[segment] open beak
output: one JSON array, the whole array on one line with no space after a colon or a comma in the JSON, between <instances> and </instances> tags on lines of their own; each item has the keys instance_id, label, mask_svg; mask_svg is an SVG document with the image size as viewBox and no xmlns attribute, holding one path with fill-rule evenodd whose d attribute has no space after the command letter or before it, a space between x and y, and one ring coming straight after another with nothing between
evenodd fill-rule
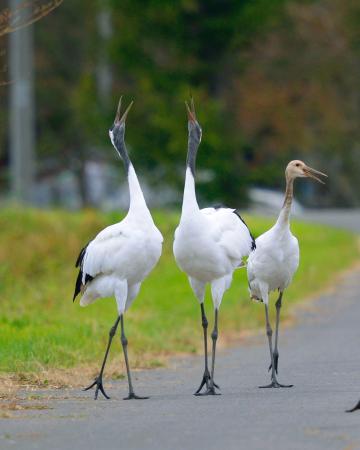
<instances>
[{"instance_id":1,"label":"open beak","mask_svg":"<svg viewBox=\"0 0 360 450\"><path fill-rule=\"evenodd\" d=\"M327 175L310 167L306 166L303 170L306 176L314 179L322 184L325 184L325 182L321 180L318 176L318 175L320 176L327 177Z\"/></svg>"},{"instance_id":2,"label":"open beak","mask_svg":"<svg viewBox=\"0 0 360 450\"><path fill-rule=\"evenodd\" d=\"M127 108L121 118L121 110L122 96L121 96L119 101L116 116L114 122L115 123L125 123L126 118L133 104L133 101L131 101L131 102Z\"/></svg>"},{"instance_id":3,"label":"open beak","mask_svg":"<svg viewBox=\"0 0 360 450\"><path fill-rule=\"evenodd\" d=\"M189 105L185 100L185 104L187 109L188 116L188 120L194 123L196 122L196 116L194 102L193 98L191 98L191 107L189 107Z\"/></svg>"}]
</instances>

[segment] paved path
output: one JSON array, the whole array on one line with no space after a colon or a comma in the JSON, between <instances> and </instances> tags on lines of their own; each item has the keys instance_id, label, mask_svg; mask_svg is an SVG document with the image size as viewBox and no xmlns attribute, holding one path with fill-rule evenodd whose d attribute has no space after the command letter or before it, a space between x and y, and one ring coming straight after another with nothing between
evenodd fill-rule
<instances>
[{"instance_id":1,"label":"paved path","mask_svg":"<svg viewBox=\"0 0 360 450\"><path fill-rule=\"evenodd\" d=\"M323 209L318 211L314 210L306 210L303 216L298 218L301 220L305 220L314 222L318 222L335 226L341 228L352 230L350 231L360 232L360 209Z\"/></svg>"},{"instance_id":2,"label":"paved path","mask_svg":"<svg viewBox=\"0 0 360 450\"><path fill-rule=\"evenodd\" d=\"M360 395L360 270L346 276L333 292L325 294L316 301L300 309L297 314L297 326L281 331L279 382L296 384L293 389L261 390L257 386L267 382L269 377L266 371L269 359L266 340L263 334L250 338L246 345L222 352L217 360L216 381L222 386L222 396L197 398L192 393L202 373L202 358L195 357L173 362L173 368L136 373L136 391L140 394L151 394L151 399L144 401L121 401L127 390L125 381L114 382L108 389L113 399L109 401L101 400L94 402L89 394L74 390L50 392L39 391L49 409L17 411L14 418L0 420L0 449L52 449L90 450L105 449L190 449L299 450L336 449L351 450L360 449L360 413L346 414L343 410L353 405Z\"/></svg>"}]
</instances>

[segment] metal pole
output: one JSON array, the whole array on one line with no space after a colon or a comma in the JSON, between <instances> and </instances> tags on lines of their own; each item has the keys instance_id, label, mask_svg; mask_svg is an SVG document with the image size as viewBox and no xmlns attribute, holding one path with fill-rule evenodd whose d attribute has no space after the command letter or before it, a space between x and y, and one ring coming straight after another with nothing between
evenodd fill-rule
<instances>
[{"instance_id":1,"label":"metal pole","mask_svg":"<svg viewBox=\"0 0 360 450\"><path fill-rule=\"evenodd\" d=\"M99 55L96 70L97 84L98 94L101 102L106 105L111 93L112 83L113 79L110 65L108 59L108 50L107 48L108 42L112 35L111 11L107 2L103 2L97 15L97 26L100 39L100 43L98 46Z\"/></svg>"},{"instance_id":2,"label":"metal pole","mask_svg":"<svg viewBox=\"0 0 360 450\"><path fill-rule=\"evenodd\" d=\"M32 199L35 167L34 166L35 144L35 124L33 58L33 30L32 26L28 26L9 34L9 67L11 84L10 87L10 155L11 177L11 187L13 198L17 201L24 203L30 203ZM10 0L10 7L12 11L19 5L20 0Z\"/></svg>"}]
</instances>

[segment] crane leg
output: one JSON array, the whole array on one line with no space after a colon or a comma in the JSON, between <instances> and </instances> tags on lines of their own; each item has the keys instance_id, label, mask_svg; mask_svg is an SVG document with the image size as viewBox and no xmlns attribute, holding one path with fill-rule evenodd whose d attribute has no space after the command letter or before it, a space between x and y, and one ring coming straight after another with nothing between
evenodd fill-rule
<instances>
[{"instance_id":1,"label":"crane leg","mask_svg":"<svg viewBox=\"0 0 360 450\"><path fill-rule=\"evenodd\" d=\"M294 386L292 385L283 385L278 382L276 376L274 358L273 350L272 345L272 330L269 319L268 305L266 304L265 304L266 326L266 332L268 339L272 367L271 368L271 381L270 385L260 386L260 388L288 388Z\"/></svg>"},{"instance_id":2,"label":"crane leg","mask_svg":"<svg viewBox=\"0 0 360 450\"><path fill-rule=\"evenodd\" d=\"M128 397L124 398L124 400L137 399L147 399L150 397L143 397L137 396L134 392L133 386L132 385L131 374L128 360L128 356L127 351L128 341L125 335L124 326L124 321L123 314L120 315L121 329L121 342L124 354L125 362L126 366L127 374L129 389L129 393Z\"/></svg>"},{"instance_id":3,"label":"crane leg","mask_svg":"<svg viewBox=\"0 0 360 450\"><path fill-rule=\"evenodd\" d=\"M282 304L282 299L283 293L284 292L280 291L279 297L275 305L276 307L276 320L275 341L274 350L273 354L274 358L275 370L276 374L278 374L278 361L279 357L278 346L278 336L279 330L280 316L280 312ZM268 370L270 371L272 368L272 362L271 362Z\"/></svg>"},{"instance_id":4,"label":"crane leg","mask_svg":"<svg viewBox=\"0 0 360 450\"><path fill-rule=\"evenodd\" d=\"M209 385L205 393L197 394L200 395L221 395L214 390L217 386L214 382L214 373L215 361L216 349L216 345L218 334L218 310L219 309L215 308L215 317L214 328L211 334L212 342L212 359L211 372L210 376Z\"/></svg>"},{"instance_id":5,"label":"crane leg","mask_svg":"<svg viewBox=\"0 0 360 450\"><path fill-rule=\"evenodd\" d=\"M208 360L207 339L207 333L208 323L205 312L204 303L201 303L200 308L201 306L201 312L202 324L204 336L204 347L205 363L205 367L204 371L203 378L199 387L195 393L194 395L198 396L201 395L200 392L204 385L206 385L206 390L209 390L210 374L208 367ZM219 387L215 382L214 385L216 388L220 388Z\"/></svg>"},{"instance_id":6,"label":"crane leg","mask_svg":"<svg viewBox=\"0 0 360 450\"><path fill-rule=\"evenodd\" d=\"M357 410L360 410L360 399L359 402L351 409L345 411L348 412L350 413L353 412Z\"/></svg>"},{"instance_id":7,"label":"crane leg","mask_svg":"<svg viewBox=\"0 0 360 450\"><path fill-rule=\"evenodd\" d=\"M108 355L114 335L115 335L118 325L120 321L120 316L118 316L115 323L114 324L111 328L109 332L109 338L105 354L99 375L95 378L94 382L83 390L86 391L92 389L96 385L94 399L97 400L98 396L99 389L100 391L106 399L110 399L110 398L106 393L103 386L102 378L107 359Z\"/></svg>"}]
</instances>

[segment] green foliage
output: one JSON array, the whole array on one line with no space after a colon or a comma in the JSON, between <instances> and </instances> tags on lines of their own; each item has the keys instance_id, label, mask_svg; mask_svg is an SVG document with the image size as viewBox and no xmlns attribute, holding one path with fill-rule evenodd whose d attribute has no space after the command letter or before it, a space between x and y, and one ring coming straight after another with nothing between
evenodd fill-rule
<instances>
[{"instance_id":1,"label":"green foliage","mask_svg":"<svg viewBox=\"0 0 360 450\"><path fill-rule=\"evenodd\" d=\"M104 299L86 308L79 307L78 302L72 303L73 288L77 273L74 263L81 247L105 226L120 219L118 214L102 214L89 210L79 213L70 213L59 211L48 212L36 210L8 209L2 211L0 219L0 372L38 371L44 368L72 367L101 359L108 336L108 331L116 316L116 308L114 299ZM186 277L176 266L172 253L173 234L179 218L177 213L157 211L154 218L165 238L163 254L159 264L144 283L138 297L126 317L132 364L138 364L141 355L148 354L155 356L180 352L202 352L200 310ZM284 296L284 309L285 315L289 305L302 300L332 282L336 272L350 266L357 256L354 250L354 237L348 233L327 227L295 222L292 229L300 240L301 252L301 264L293 283ZM247 290L246 271L242 269L236 271L231 289L226 293L220 311L220 340L234 333L261 326L264 322L262 305L251 303ZM251 216L245 218L256 236L270 227L273 221ZM206 306L211 325L213 310L208 296ZM120 351L117 342L113 351Z\"/></svg>"},{"instance_id":2,"label":"green foliage","mask_svg":"<svg viewBox=\"0 0 360 450\"><path fill-rule=\"evenodd\" d=\"M134 157L136 165L145 168L148 176L154 183L161 181L177 187L181 187L187 140L187 128L184 101L193 95L196 102L199 120L204 130L203 141L199 155L199 167L213 173L212 183L199 184L199 196L240 204L246 199L245 185L248 180L241 131L235 127L235 116L229 113L229 105L224 94L243 64L239 51L280 16L284 0L244 0L209 1L192 0L158 1L130 0L120 1L75 0L67 2L35 26L38 151L39 157L52 161L52 168L68 167L82 177L84 159L91 157L111 159L107 131L113 120L119 94L125 94L126 100L135 99L135 104L128 120L127 139L129 147L135 149ZM105 62L113 75L112 94L105 98L100 94L98 78L99 66ZM101 37L99 31L99 17L104 10L111 14L112 33L108 39Z\"/></svg>"}]
</instances>

